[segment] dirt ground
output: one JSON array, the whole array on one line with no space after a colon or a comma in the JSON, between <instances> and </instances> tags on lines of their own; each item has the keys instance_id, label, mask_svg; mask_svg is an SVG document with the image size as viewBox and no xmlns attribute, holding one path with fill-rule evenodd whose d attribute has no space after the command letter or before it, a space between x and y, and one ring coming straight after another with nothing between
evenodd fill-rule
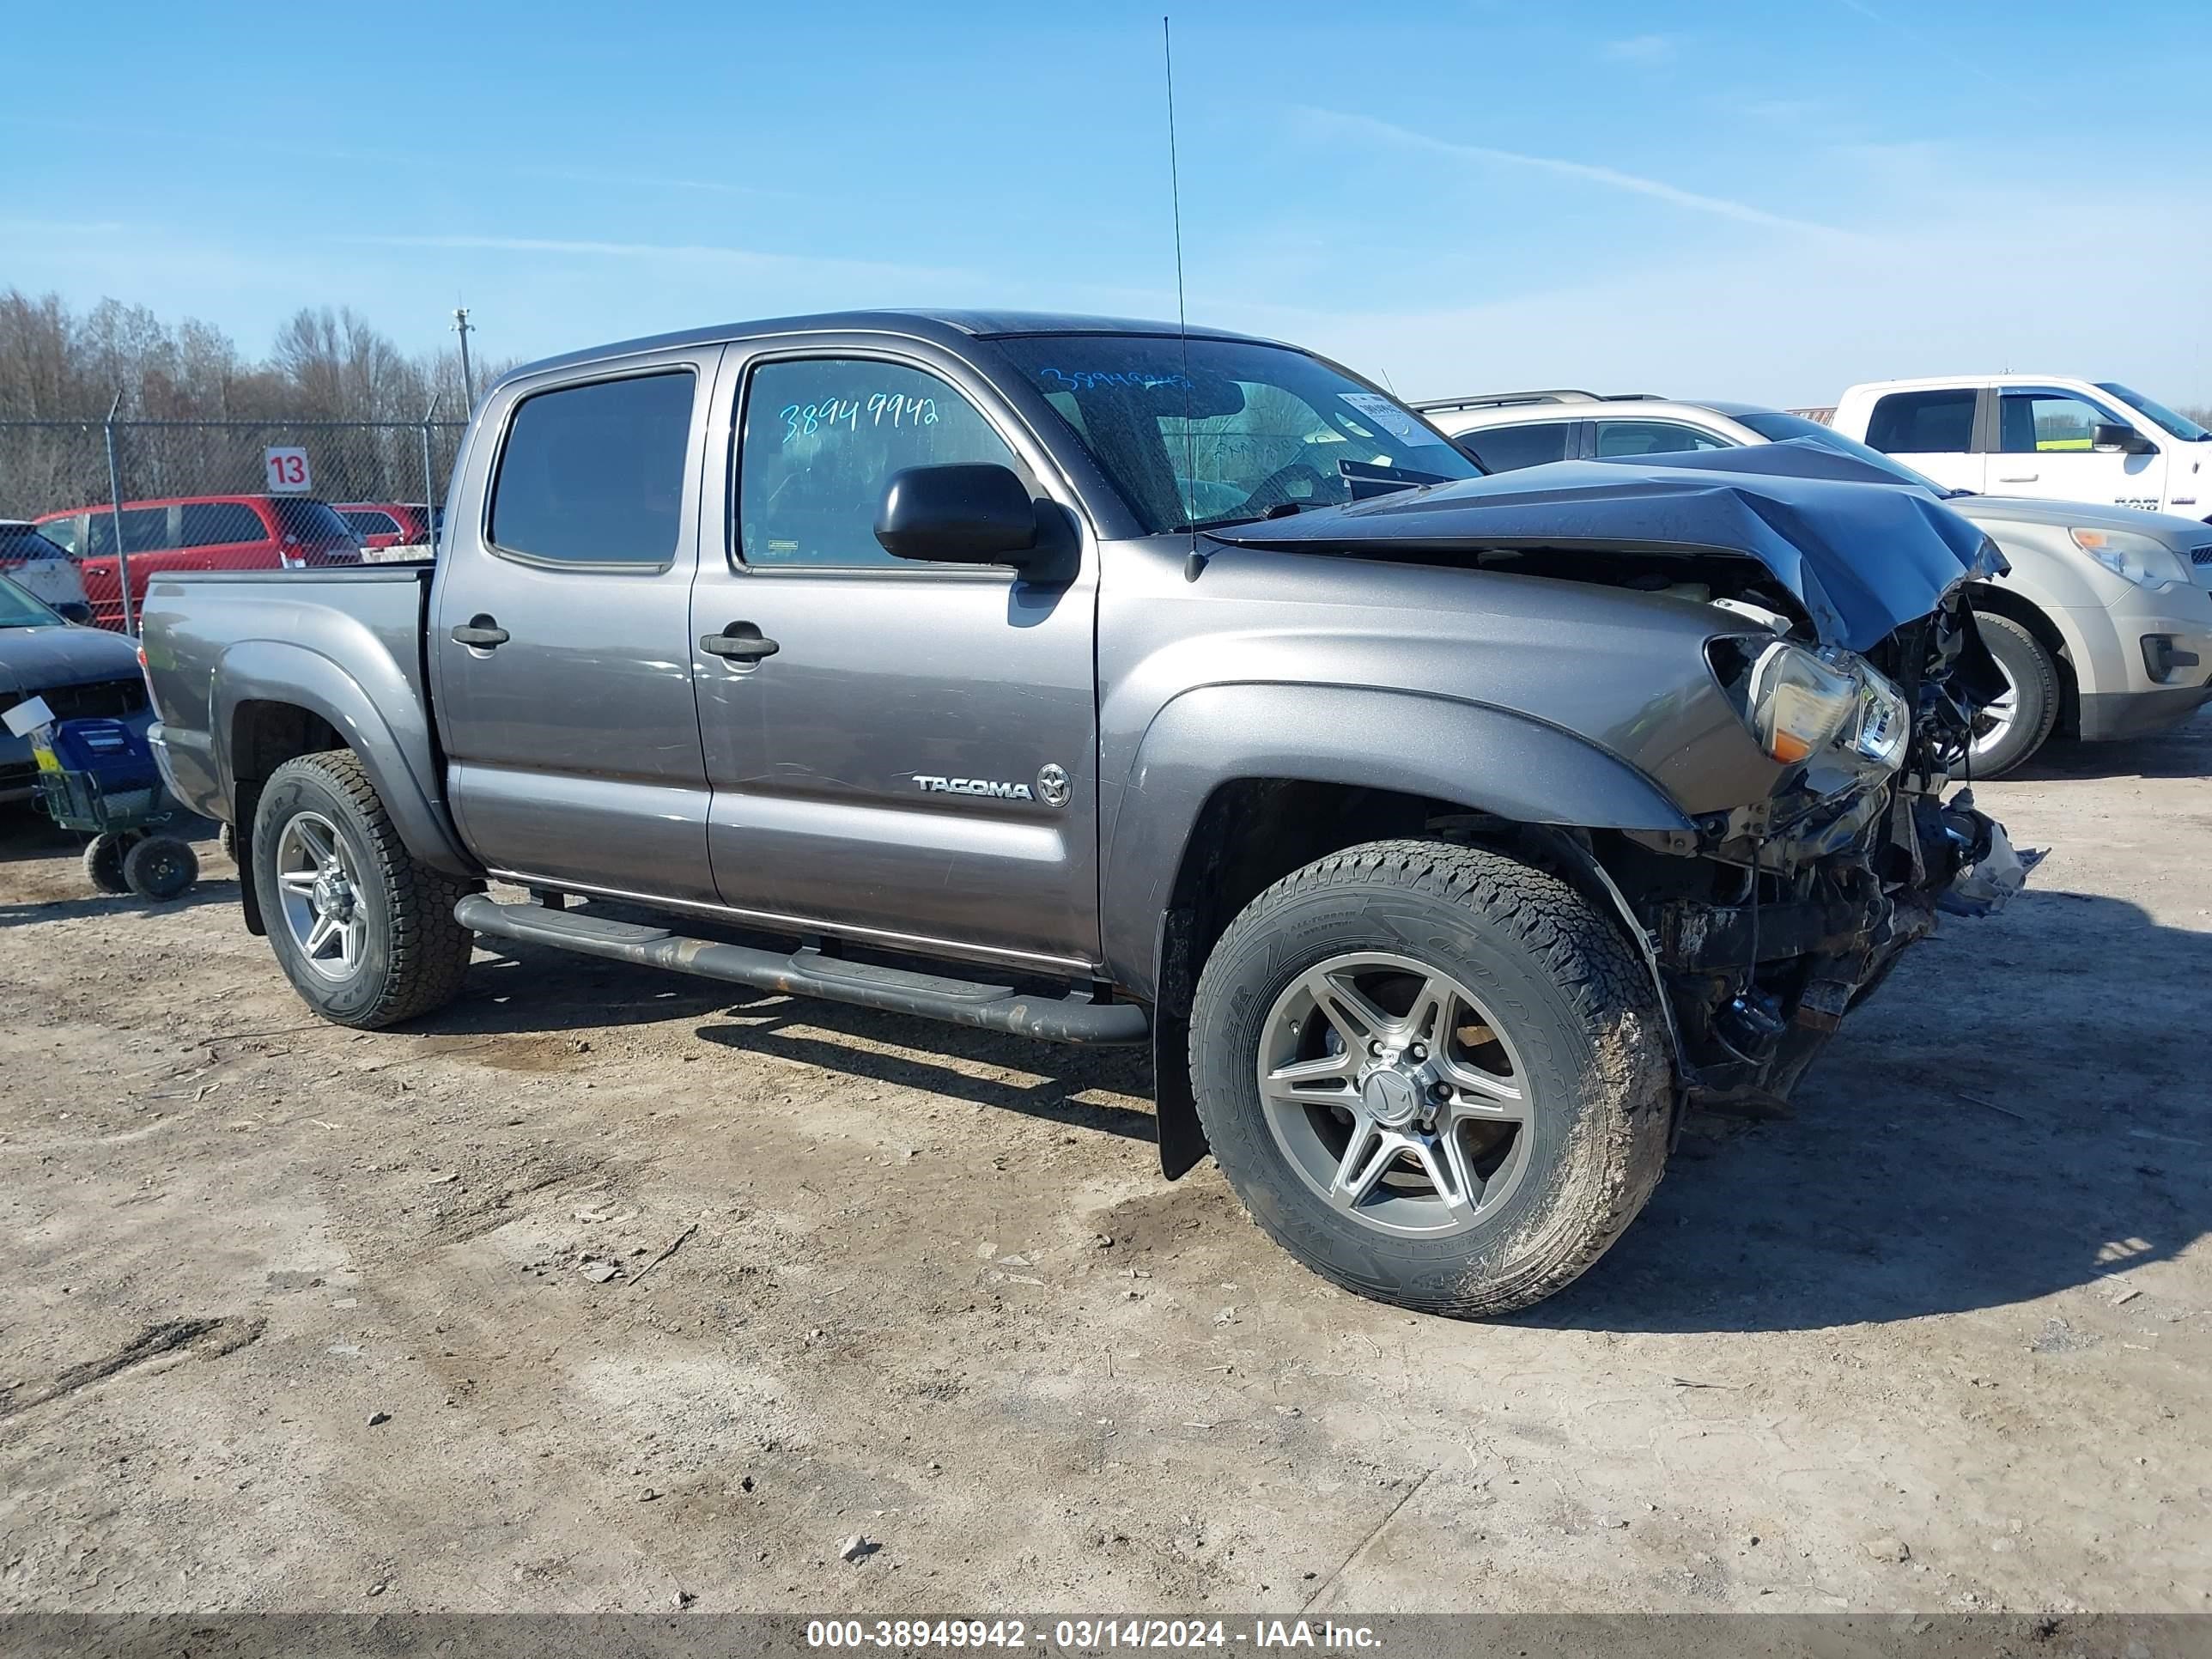
<instances>
[{"instance_id":1,"label":"dirt ground","mask_svg":"<svg viewBox=\"0 0 2212 1659\"><path fill-rule=\"evenodd\" d=\"M2024 846L2053 848L2023 899L1992 921L1947 921L1815 1067L1787 1121L1697 1124L1644 1218L1578 1285L1521 1319L1477 1326L1401 1314L1333 1291L1267 1244L1209 1166L1174 1186L1158 1180L1141 1058L1079 1053L528 950L479 955L465 1000L416 1030L369 1036L313 1024L238 916L234 870L207 843L203 884L174 905L89 896L68 839L0 808L0 1607L15 1609L1550 1610L2211 1611L2212 1143L2204 1060L2212 969L2212 718L2166 743L2071 750L1981 795Z\"/></svg>"}]
</instances>

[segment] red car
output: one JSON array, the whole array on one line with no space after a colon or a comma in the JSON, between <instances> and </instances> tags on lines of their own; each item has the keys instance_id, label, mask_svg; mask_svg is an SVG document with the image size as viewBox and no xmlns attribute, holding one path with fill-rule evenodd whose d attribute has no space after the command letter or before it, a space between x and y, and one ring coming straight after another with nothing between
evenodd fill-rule
<instances>
[{"instance_id":1,"label":"red car","mask_svg":"<svg viewBox=\"0 0 2212 1659\"><path fill-rule=\"evenodd\" d=\"M430 511L421 502L338 502L334 508L359 538L365 550L372 555L396 549L428 549L434 540Z\"/></svg>"},{"instance_id":2,"label":"red car","mask_svg":"<svg viewBox=\"0 0 2212 1659\"><path fill-rule=\"evenodd\" d=\"M134 616L155 574L173 570L297 568L362 562L362 544L345 521L325 501L296 496L240 494L153 499L123 502L122 552L127 556ZM33 521L40 533L59 544L77 562L96 623L103 628L122 630L125 618L118 581L114 507L97 505L42 515Z\"/></svg>"}]
</instances>

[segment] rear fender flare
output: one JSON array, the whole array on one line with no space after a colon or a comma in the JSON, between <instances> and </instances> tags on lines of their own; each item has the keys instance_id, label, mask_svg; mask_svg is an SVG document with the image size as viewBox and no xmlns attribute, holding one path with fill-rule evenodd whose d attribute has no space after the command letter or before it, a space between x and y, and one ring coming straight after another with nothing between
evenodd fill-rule
<instances>
[{"instance_id":1,"label":"rear fender flare","mask_svg":"<svg viewBox=\"0 0 2212 1659\"><path fill-rule=\"evenodd\" d=\"M216 669L215 707L211 709L214 752L227 799L238 799L234 744L240 708L249 702L264 702L300 708L325 720L362 763L410 852L422 862L448 875L466 878L481 874L460 843L444 802L439 767L420 693L393 671L368 686L334 659L301 645L260 639L234 644L225 652ZM396 726L383 711L404 711ZM250 838L251 824L240 828Z\"/></svg>"}]
</instances>

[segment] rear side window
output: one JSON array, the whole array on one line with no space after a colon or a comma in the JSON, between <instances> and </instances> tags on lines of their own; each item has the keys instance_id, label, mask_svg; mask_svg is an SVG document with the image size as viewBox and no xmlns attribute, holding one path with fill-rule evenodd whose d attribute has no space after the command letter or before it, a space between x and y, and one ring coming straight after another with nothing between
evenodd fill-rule
<instances>
[{"instance_id":1,"label":"rear side window","mask_svg":"<svg viewBox=\"0 0 2212 1659\"><path fill-rule=\"evenodd\" d=\"M181 542L184 546L193 547L266 541L268 532L259 518L248 506L239 502L187 503L181 510Z\"/></svg>"},{"instance_id":2,"label":"rear side window","mask_svg":"<svg viewBox=\"0 0 2212 1659\"><path fill-rule=\"evenodd\" d=\"M1866 441L1870 447L1887 453L1964 453L1971 451L1976 393L1972 388L1886 394L1877 401L1870 416Z\"/></svg>"},{"instance_id":3,"label":"rear side window","mask_svg":"<svg viewBox=\"0 0 2212 1659\"><path fill-rule=\"evenodd\" d=\"M127 554L170 550L179 545L173 532L171 507L125 507L123 513L124 547Z\"/></svg>"},{"instance_id":4,"label":"rear side window","mask_svg":"<svg viewBox=\"0 0 2212 1659\"><path fill-rule=\"evenodd\" d=\"M512 422L493 489L489 538L500 550L555 562L650 567L668 564L676 555L695 380L689 369L564 387L535 394L520 402Z\"/></svg>"},{"instance_id":5,"label":"rear side window","mask_svg":"<svg viewBox=\"0 0 2212 1659\"><path fill-rule=\"evenodd\" d=\"M342 515L356 532L365 536L399 533L400 526L391 515L383 512L357 509L347 511Z\"/></svg>"},{"instance_id":6,"label":"rear side window","mask_svg":"<svg viewBox=\"0 0 2212 1659\"><path fill-rule=\"evenodd\" d=\"M1565 459L1575 422L1564 421L1486 428L1460 434L1455 441L1461 451L1493 473Z\"/></svg>"},{"instance_id":7,"label":"rear side window","mask_svg":"<svg viewBox=\"0 0 2212 1659\"><path fill-rule=\"evenodd\" d=\"M1595 453L1601 458L1618 458L1720 449L1728 447L1721 440L1687 426L1674 422L1610 421L1598 423Z\"/></svg>"}]
</instances>

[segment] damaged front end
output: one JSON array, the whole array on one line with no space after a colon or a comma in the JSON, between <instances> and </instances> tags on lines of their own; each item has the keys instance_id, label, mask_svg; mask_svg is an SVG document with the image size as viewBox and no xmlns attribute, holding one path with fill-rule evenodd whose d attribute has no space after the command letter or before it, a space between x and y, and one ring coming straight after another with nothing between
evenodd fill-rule
<instances>
[{"instance_id":1,"label":"damaged front end","mask_svg":"<svg viewBox=\"0 0 2212 1659\"><path fill-rule=\"evenodd\" d=\"M2025 871L2000 824L1976 809L1966 773L1972 714L2002 691L2002 678L1980 641L1961 581L1929 615L1896 629L1865 654L1792 640L1781 617L1765 631L1717 636L1711 649L1717 679L1769 756L1789 765L1771 796L1738 809L1700 814L1690 831L1622 832L1605 859L1611 876L1644 927L1672 1013L1690 1103L1749 1115L1773 1114L1844 1016L1880 987L1908 945L1934 932L1940 911L1984 915L2001 907L2023 884Z\"/></svg>"}]
</instances>

